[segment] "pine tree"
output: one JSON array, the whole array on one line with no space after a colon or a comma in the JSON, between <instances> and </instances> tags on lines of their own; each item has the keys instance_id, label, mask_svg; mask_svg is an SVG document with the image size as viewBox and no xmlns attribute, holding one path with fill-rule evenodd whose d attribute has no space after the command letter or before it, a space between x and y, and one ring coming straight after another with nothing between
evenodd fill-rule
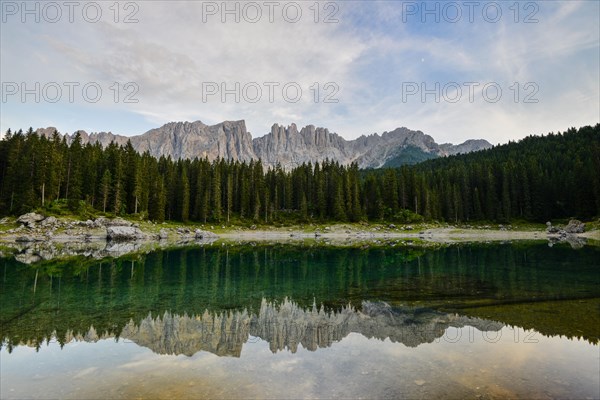
<instances>
[{"instance_id":1,"label":"pine tree","mask_svg":"<svg viewBox=\"0 0 600 400\"><path fill-rule=\"evenodd\" d=\"M302 221L308 221L308 205L305 193L302 193L301 196L300 210L300 214Z\"/></svg>"},{"instance_id":2,"label":"pine tree","mask_svg":"<svg viewBox=\"0 0 600 400\"><path fill-rule=\"evenodd\" d=\"M163 178L159 178L157 187L156 202L155 201L156 207L155 220L158 222L163 222L165 219L165 213L167 197L166 192L165 184Z\"/></svg>"},{"instance_id":3,"label":"pine tree","mask_svg":"<svg viewBox=\"0 0 600 400\"><path fill-rule=\"evenodd\" d=\"M181 191L180 195L181 201L181 220L184 222L188 222L189 218L190 200L190 192L189 183L187 175L186 168L182 168L181 181Z\"/></svg>"},{"instance_id":4,"label":"pine tree","mask_svg":"<svg viewBox=\"0 0 600 400\"><path fill-rule=\"evenodd\" d=\"M123 202L125 197L124 190L124 179L123 164L121 152L117 151L116 155L115 166L114 164L115 172L113 178L113 212L117 215L121 214L124 208Z\"/></svg>"},{"instance_id":5,"label":"pine tree","mask_svg":"<svg viewBox=\"0 0 600 400\"><path fill-rule=\"evenodd\" d=\"M222 216L221 199L221 173L219 163L213 163L212 186L212 190L211 192L212 198L211 197L212 214L213 221L220 222Z\"/></svg>"},{"instance_id":6,"label":"pine tree","mask_svg":"<svg viewBox=\"0 0 600 400\"><path fill-rule=\"evenodd\" d=\"M255 191L254 208L253 222L258 222L260 217L261 206L260 197L259 191Z\"/></svg>"},{"instance_id":7,"label":"pine tree","mask_svg":"<svg viewBox=\"0 0 600 400\"><path fill-rule=\"evenodd\" d=\"M101 188L100 192L102 196L103 212L106 212L106 208L108 203L108 201L110 194L112 181L112 177L109 169L105 169L102 179Z\"/></svg>"},{"instance_id":8,"label":"pine tree","mask_svg":"<svg viewBox=\"0 0 600 400\"><path fill-rule=\"evenodd\" d=\"M315 202L318 215L322 221L325 217L327 209L327 204L325 192L326 184L324 175L320 168L319 163L316 163L314 173L315 185L316 191L315 189L316 197Z\"/></svg>"},{"instance_id":9,"label":"pine tree","mask_svg":"<svg viewBox=\"0 0 600 400\"><path fill-rule=\"evenodd\" d=\"M333 193L333 217L338 221L346 221L346 216L344 204L344 196L343 185L339 176L335 176L334 181L335 182L333 186L334 190Z\"/></svg>"},{"instance_id":10,"label":"pine tree","mask_svg":"<svg viewBox=\"0 0 600 400\"><path fill-rule=\"evenodd\" d=\"M227 223L231 222L230 221L230 218L233 206L233 178L232 174L229 173L227 177L226 192L226 199L227 219Z\"/></svg>"},{"instance_id":11,"label":"pine tree","mask_svg":"<svg viewBox=\"0 0 600 400\"><path fill-rule=\"evenodd\" d=\"M509 180L509 170L505 167L502 172L503 177L502 182L502 220L505 222L510 222L511 216L511 208Z\"/></svg>"},{"instance_id":12,"label":"pine tree","mask_svg":"<svg viewBox=\"0 0 600 400\"><path fill-rule=\"evenodd\" d=\"M69 160L67 178L67 196L68 205L71 210L76 210L79 206L79 202L82 196L82 166L83 160L81 142L81 136L79 132L77 132L70 146L69 153Z\"/></svg>"}]
</instances>

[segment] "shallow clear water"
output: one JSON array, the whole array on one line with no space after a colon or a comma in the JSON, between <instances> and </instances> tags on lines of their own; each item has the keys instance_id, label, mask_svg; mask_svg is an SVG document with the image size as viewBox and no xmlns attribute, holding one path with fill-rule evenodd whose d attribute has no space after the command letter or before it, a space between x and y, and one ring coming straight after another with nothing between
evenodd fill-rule
<instances>
[{"instance_id":1,"label":"shallow clear water","mask_svg":"<svg viewBox=\"0 0 600 400\"><path fill-rule=\"evenodd\" d=\"M506 398L600 398L600 250L595 246L574 250L566 246L523 244L463 245L432 249L415 248L359 249L279 245L246 247L212 246L163 251L111 260L80 260L27 266L11 260L1 260L1 309L0 394L2 398L368 398Z\"/></svg>"}]
</instances>

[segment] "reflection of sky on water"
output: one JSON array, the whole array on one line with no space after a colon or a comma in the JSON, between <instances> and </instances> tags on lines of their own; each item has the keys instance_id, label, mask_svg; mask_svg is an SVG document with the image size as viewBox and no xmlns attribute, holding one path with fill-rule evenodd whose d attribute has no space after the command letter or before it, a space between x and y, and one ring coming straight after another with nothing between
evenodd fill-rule
<instances>
[{"instance_id":1,"label":"reflection of sky on water","mask_svg":"<svg viewBox=\"0 0 600 400\"><path fill-rule=\"evenodd\" d=\"M306 397L423 398L524 397L565 398L600 397L598 330L598 248L586 247L577 251L559 246L509 245L463 246L427 250L418 248L392 249L321 249L265 247L221 250L209 248L153 252L135 260L119 259L31 267L5 260L0 289L0 337L8 338L0 351L0 398L186 398L291 398ZM47 346L44 338L55 336ZM66 344L62 351L57 339ZM582 336L586 341L568 339Z\"/></svg>"},{"instance_id":2,"label":"reflection of sky on water","mask_svg":"<svg viewBox=\"0 0 600 400\"><path fill-rule=\"evenodd\" d=\"M321 397L387 397L410 396L463 397L486 393L492 397L516 396L523 397L574 397L597 396L599 388L599 347L588 342L557 337L546 337L531 331L507 327L492 335L471 327L455 328L450 327L438 341L411 348L388 340L370 339L353 332L330 347L309 351L300 346L295 354L285 350L272 354L267 342L257 338L250 338L243 347L241 358L221 357L202 351L190 356L158 355L127 340L104 339L94 343L72 341L61 350L57 342L45 343L39 352L25 346L16 347L10 355L2 349L2 398L30 397L106 398L157 397L268 397L276 398ZM532 343L526 343L524 338L532 339Z\"/></svg>"},{"instance_id":3,"label":"reflection of sky on water","mask_svg":"<svg viewBox=\"0 0 600 400\"><path fill-rule=\"evenodd\" d=\"M367 338L384 339L414 347L440 339L452 342L459 339L462 331L456 331L452 337L445 335L447 328L469 326L471 337L475 328L485 331L485 340L495 341L503 324L494 321L438 311L423 307L391 306L384 302L363 301L359 309L349 305L337 310L326 311L323 307L314 306L305 308L286 298L281 303L262 300L259 311L255 313L245 310L233 310L211 313L207 310L199 315L179 315L168 312L155 317L150 314L136 323L132 318L118 334L98 331L92 325L83 332L68 331L64 337L56 332L49 336L61 339L60 343L67 343L74 339L78 341L92 342L113 337L131 341L148 348L158 354L193 355L200 351L207 351L219 356L240 357L244 344L249 340L261 339L267 341L272 352L287 351L295 353L300 346L312 351L330 346L352 333L359 333ZM37 347L40 339L32 341L13 342L7 347L22 346Z\"/></svg>"}]
</instances>

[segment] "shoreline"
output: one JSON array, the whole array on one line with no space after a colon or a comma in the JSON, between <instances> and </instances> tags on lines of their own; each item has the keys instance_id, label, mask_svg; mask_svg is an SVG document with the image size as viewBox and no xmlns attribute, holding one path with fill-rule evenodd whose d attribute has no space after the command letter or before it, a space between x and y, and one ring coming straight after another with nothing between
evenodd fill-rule
<instances>
[{"instance_id":1,"label":"shoreline","mask_svg":"<svg viewBox=\"0 0 600 400\"><path fill-rule=\"evenodd\" d=\"M133 242L166 240L175 241L194 239L251 240L327 239L346 240L393 239L408 239L438 242L490 241L517 240L550 240L573 237L600 241L600 229L595 222L592 228L578 233L566 233L561 226L551 226L547 229L540 224L527 226L498 225L494 228L490 225L456 225L429 223L396 225L392 223L365 223L299 224L288 226L277 225L263 226L240 226L232 225L188 224L172 222L156 223L149 221L134 221L118 217L114 218L99 217L94 220L78 220L71 218L49 216L33 213L29 213L17 218L4 218L0 220L0 243L57 242L87 242L98 241Z\"/></svg>"},{"instance_id":2,"label":"shoreline","mask_svg":"<svg viewBox=\"0 0 600 400\"><path fill-rule=\"evenodd\" d=\"M447 244L525 241L548 241L549 246L562 242L567 243L574 248L580 248L585 245L600 246L600 232L597 228L581 233L568 233L555 229L552 233L539 229L514 229L509 225L497 228L440 226L430 224L397 226L393 224L340 224L325 226L316 225L284 227L235 227L194 225L158 224L147 222L136 223L119 218L111 219L100 217L95 220L80 221L63 218L36 216L31 213L21 222L2 219L0 223L0 257L14 256L18 261L28 264L76 256L82 256L95 258L114 257L163 249L219 243L230 245L281 244L304 244L308 242L326 246L359 246L363 247L380 246L435 246Z\"/></svg>"},{"instance_id":3,"label":"shoreline","mask_svg":"<svg viewBox=\"0 0 600 400\"><path fill-rule=\"evenodd\" d=\"M418 232L399 232L393 231L387 232L343 231L345 232L335 231L314 233L296 230L281 231L276 229L272 230L265 230L239 231L220 233L218 239L263 241L276 240L290 240L319 239L355 241L393 239L419 240L427 242L446 243L475 242L519 240L560 240L560 234L549 234L544 231L529 231L521 230L499 231L479 229L431 228ZM600 231L591 231L577 234L569 234L569 237L593 240L600 240Z\"/></svg>"},{"instance_id":4,"label":"shoreline","mask_svg":"<svg viewBox=\"0 0 600 400\"><path fill-rule=\"evenodd\" d=\"M559 240L563 238L577 238L600 241L600 230L594 230L581 233L569 233L566 237L556 233L549 233L539 230L496 230L476 228L455 228L437 227L414 231L382 230L376 231L358 230L343 226L325 230L307 231L299 228L247 229L234 228L228 229L196 229L192 227L162 228L168 231L167 236L163 237L153 232L149 232L134 226L140 236L127 239L112 240L108 238L106 230L101 228L82 229L72 232L55 233L51 230L44 230L38 231L24 230L13 232L0 231L0 243L38 243L49 242L62 243L77 242L86 243L107 241L119 243L173 241L213 238L219 240L235 241L304 240L308 239L357 241L391 239L402 239L449 243L471 241L479 242L492 241L523 240Z\"/></svg>"}]
</instances>

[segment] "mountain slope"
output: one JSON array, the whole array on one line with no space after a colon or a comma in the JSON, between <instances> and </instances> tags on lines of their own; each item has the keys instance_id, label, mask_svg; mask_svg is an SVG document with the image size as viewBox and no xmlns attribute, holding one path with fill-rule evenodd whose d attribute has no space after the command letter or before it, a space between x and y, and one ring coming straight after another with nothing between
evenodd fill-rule
<instances>
[{"instance_id":1,"label":"mountain slope","mask_svg":"<svg viewBox=\"0 0 600 400\"><path fill-rule=\"evenodd\" d=\"M253 159L261 159L265 165L273 166L279 164L288 169L303 163L321 161L328 159L344 164L357 163L360 168L379 168L385 166L397 166L437 157L470 152L490 148L491 144L484 140L470 140L458 145L446 144L438 145L432 137L420 131L413 131L404 127L381 135L375 134L348 140L326 129L309 125L299 130L295 124L285 127L275 123L268 134L254 139L247 130L244 119L238 121L227 121L210 126L199 121L193 122L172 122L151 130L141 135L128 137L105 132L88 134L84 131L78 131L83 143L99 143L105 147L113 141L120 145L125 145L129 139L138 153L147 151L154 157L167 156L177 159L207 158L211 160L218 158L246 161ZM41 135L51 136L55 128L41 128L36 131ZM74 134L68 136L68 140L73 140Z\"/></svg>"}]
</instances>

